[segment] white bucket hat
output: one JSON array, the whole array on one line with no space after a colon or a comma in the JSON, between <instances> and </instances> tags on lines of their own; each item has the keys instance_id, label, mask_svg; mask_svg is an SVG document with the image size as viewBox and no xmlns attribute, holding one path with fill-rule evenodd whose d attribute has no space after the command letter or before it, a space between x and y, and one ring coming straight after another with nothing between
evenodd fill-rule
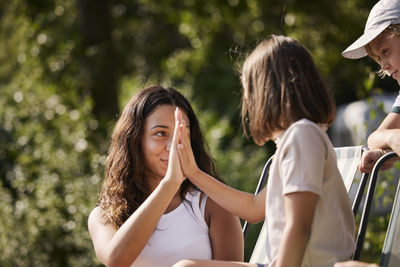
<instances>
[{"instance_id":1,"label":"white bucket hat","mask_svg":"<svg viewBox=\"0 0 400 267\"><path fill-rule=\"evenodd\" d=\"M357 59L366 56L367 52L364 46L373 40L389 26L393 24L400 24L400 0L382 0L375 4L370 13L365 27L364 34L345 50L341 53L343 57L353 59Z\"/></svg>"}]
</instances>

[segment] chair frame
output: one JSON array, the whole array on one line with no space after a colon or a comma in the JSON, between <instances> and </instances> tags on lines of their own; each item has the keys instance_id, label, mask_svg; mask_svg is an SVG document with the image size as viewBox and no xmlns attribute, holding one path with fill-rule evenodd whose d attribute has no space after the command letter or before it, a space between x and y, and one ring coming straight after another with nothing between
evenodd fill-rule
<instances>
[{"instance_id":1,"label":"chair frame","mask_svg":"<svg viewBox=\"0 0 400 267\"><path fill-rule=\"evenodd\" d=\"M363 245L367 228L369 215L372 205L373 198L378 177L380 169L384 163L388 160L397 156L396 152L389 152L382 156L378 160L375 164L371 173L371 179L370 179L364 207L361 217L359 229L357 236L355 252L353 258L355 260L360 260L361 252ZM383 255L381 256L381 263L384 260Z\"/></svg>"},{"instance_id":2,"label":"chair frame","mask_svg":"<svg viewBox=\"0 0 400 267\"><path fill-rule=\"evenodd\" d=\"M400 183L398 183L396 194L393 204L392 211L385 239L383 246L382 251L380 262L380 266L386 267L388 266L392 266L399 263L400 259L398 254L395 254L397 258L393 262L391 259L393 246L399 246L395 244L396 238L399 238L400 232Z\"/></svg>"},{"instance_id":3,"label":"chair frame","mask_svg":"<svg viewBox=\"0 0 400 267\"><path fill-rule=\"evenodd\" d=\"M273 158L273 156L271 156L267 161L264 166L262 173L260 177L254 194L257 195L264 187L267 180L268 175L270 166L271 166ZM247 237L248 228L249 230L250 224L246 221L245 220L242 231L245 239L246 235Z\"/></svg>"}]
</instances>

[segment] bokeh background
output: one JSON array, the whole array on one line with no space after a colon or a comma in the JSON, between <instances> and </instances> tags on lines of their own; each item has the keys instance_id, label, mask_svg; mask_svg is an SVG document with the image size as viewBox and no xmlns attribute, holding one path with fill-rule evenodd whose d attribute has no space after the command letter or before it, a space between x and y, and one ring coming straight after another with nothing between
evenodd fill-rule
<instances>
[{"instance_id":1,"label":"bokeh background","mask_svg":"<svg viewBox=\"0 0 400 267\"><path fill-rule=\"evenodd\" d=\"M87 230L87 218L90 211L95 206L102 181L110 134L122 108L134 93L146 86L158 83L176 88L190 99L200 120L211 152L217 163L219 174L233 187L253 192L265 161L274 152L275 146L271 142L260 148L244 137L240 124L240 91L239 70L245 56L258 42L272 33L288 35L297 39L310 50L327 83L333 89L337 105L342 106L354 101L372 102L373 97L398 91L398 85L390 79L379 79L375 73L380 67L370 59L350 61L341 57L341 51L356 39L363 30L369 11L376 1L366 0L174 0L2 0L0 4L0 266L99 266ZM383 213L372 217L362 259L378 262L388 215ZM246 244L246 259L256 235L253 229ZM386 193L393 184L389 182L378 190ZM377 110L372 107L368 118L376 118ZM354 139L340 145L355 145ZM365 138L361 138L356 144L365 143Z\"/></svg>"}]
</instances>

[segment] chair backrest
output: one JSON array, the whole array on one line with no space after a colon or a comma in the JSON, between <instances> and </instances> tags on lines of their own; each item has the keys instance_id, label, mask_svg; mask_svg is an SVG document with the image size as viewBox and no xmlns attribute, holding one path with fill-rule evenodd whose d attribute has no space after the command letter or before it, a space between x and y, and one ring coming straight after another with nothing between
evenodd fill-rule
<instances>
[{"instance_id":1,"label":"chair backrest","mask_svg":"<svg viewBox=\"0 0 400 267\"><path fill-rule=\"evenodd\" d=\"M354 260L359 260L360 258L362 248L366 233L368 222L369 215L371 210L376 185L380 169L386 161L397 156L395 152L389 152L378 159L373 168L371 174L371 178L369 182L368 189L366 194L364 207L362 213L356 241L356 246L355 251L353 257ZM388 243L386 249L392 248L388 239ZM393 222L393 227L397 226ZM391 209L394 210L394 204ZM381 260L384 258L382 255ZM397 264L392 266L398 266ZM385 237L388 238L388 235ZM389 232L389 227L388 230ZM389 265L384 265L387 266Z\"/></svg>"},{"instance_id":2,"label":"chair backrest","mask_svg":"<svg viewBox=\"0 0 400 267\"><path fill-rule=\"evenodd\" d=\"M395 198L392 207L392 211L389 224L388 225L385 240L383 247L380 265L384 267L396 267L400 266L400 184L398 184ZM381 157L375 164L371 173L371 177L366 195L365 205L364 206L360 221L359 231L357 236L355 253L353 259L358 260L360 256L367 228L368 218L370 213L376 185L380 169L386 161L397 156L396 152L389 152Z\"/></svg>"},{"instance_id":3,"label":"chair backrest","mask_svg":"<svg viewBox=\"0 0 400 267\"><path fill-rule=\"evenodd\" d=\"M358 165L360 161L363 150L363 146L352 146L348 147L341 147L335 148L336 155L338 168L341 174L346 188L349 194L350 198L353 202L353 213L356 214L359 206L366 182L368 178L368 175L361 176L358 170ZM249 263L261 263L265 262L266 252L265 246L265 242L267 235L266 230L265 223L264 223L260 232L252 253ZM260 179L266 180L265 178L268 174L268 170L264 169ZM258 187L256 194L261 190ZM268 163L268 168L270 165Z\"/></svg>"},{"instance_id":4,"label":"chair backrest","mask_svg":"<svg viewBox=\"0 0 400 267\"><path fill-rule=\"evenodd\" d=\"M340 172L347 191L350 193L353 186L354 189L354 180L358 171L358 165L360 162L363 149L363 146L350 146L348 147L340 147L334 148L336 155L337 161L337 165Z\"/></svg>"},{"instance_id":5,"label":"chair backrest","mask_svg":"<svg viewBox=\"0 0 400 267\"><path fill-rule=\"evenodd\" d=\"M390 220L388 227L386 236L382 251L382 255L380 265L384 267L396 267L400 266L400 182L397 189L396 197L394 201L391 215Z\"/></svg>"}]
</instances>

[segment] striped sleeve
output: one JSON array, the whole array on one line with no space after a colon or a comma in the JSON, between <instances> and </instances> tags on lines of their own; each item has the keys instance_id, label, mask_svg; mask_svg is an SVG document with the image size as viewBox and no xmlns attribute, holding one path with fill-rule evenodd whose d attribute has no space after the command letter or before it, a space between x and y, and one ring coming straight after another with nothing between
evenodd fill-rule
<instances>
[{"instance_id":1,"label":"striped sleeve","mask_svg":"<svg viewBox=\"0 0 400 267\"><path fill-rule=\"evenodd\" d=\"M392 107L390 112L396 113L400 114L400 91L399 94L396 99Z\"/></svg>"}]
</instances>

